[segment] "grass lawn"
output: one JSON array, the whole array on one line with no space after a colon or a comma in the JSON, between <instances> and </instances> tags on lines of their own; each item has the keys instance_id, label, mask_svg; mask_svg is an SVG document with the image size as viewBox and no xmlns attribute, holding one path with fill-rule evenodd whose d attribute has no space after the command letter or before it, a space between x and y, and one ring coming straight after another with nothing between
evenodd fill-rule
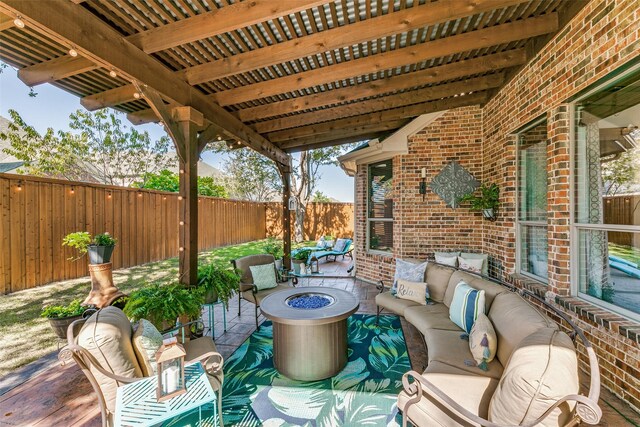
<instances>
[{"instance_id":1,"label":"grass lawn","mask_svg":"<svg viewBox=\"0 0 640 427\"><path fill-rule=\"evenodd\" d=\"M608 248L610 254L626 260L636 264L636 266L640 266L640 249L625 245L620 245L612 243L609 243Z\"/></svg>"},{"instance_id":2,"label":"grass lawn","mask_svg":"<svg viewBox=\"0 0 640 427\"><path fill-rule=\"evenodd\" d=\"M48 304L65 304L76 298L84 299L90 288L90 279L87 277L63 281L3 296L0 296L0 334L3 344L0 348L0 377L57 349L57 338L50 327L48 320L40 317L41 308ZM149 283L167 284L178 279L178 258L172 258L167 260L115 271L113 273L114 282L124 293L129 293ZM229 266L229 260L246 255L261 253L265 240L218 248L199 254L200 263L213 262ZM87 262L83 259L77 262Z\"/></svg>"}]
</instances>

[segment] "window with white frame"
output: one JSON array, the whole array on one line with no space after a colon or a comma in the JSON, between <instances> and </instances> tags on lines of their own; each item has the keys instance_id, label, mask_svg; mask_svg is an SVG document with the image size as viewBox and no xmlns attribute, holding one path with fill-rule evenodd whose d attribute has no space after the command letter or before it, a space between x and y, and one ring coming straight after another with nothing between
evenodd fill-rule
<instances>
[{"instance_id":1,"label":"window with white frame","mask_svg":"<svg viewBox=\"0 0 640 427\"><path fill-rule=\"evenodd\" d=\"M547 281L548 274L547 211L547 122L542 120L533 124L518 134L518 236L519 272L543 282Z\"/></svg>"},{"instance_id":2,"label":"window with white frame","mask_svg":"<svg viewBox=\"0 0 640 427\"><path fill-rule=\"evenodd\" d=\"M393 249L393 164L391 159L368 165L368 192L367 215L367 247L369 251L391 252Z\"/></svg>"},{"instance_id":3,"label":"window with white frame","mask_svg":"<svg viewBox=\"0 0 640 427\"><path fill-rule=\"evenodd\" d=\"M587 94L574 104L574 195L575 199L573 237L573 252L574 278L579 296L612 310L636 319L640 317L640 70L622 75Z\"/></svg>"}]
</instances>

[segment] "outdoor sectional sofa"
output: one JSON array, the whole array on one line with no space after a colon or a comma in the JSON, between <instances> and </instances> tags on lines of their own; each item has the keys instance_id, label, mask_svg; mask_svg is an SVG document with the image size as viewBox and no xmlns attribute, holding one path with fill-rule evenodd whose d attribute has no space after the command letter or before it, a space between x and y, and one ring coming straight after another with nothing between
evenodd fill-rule
<instances>
[{"instance_id":1,"label":"outdoor sectional sofa","mask_svg":"<svg viewBox=\"0 0 640 427\"><path fill-rule=\"evenodd\" d=\"M477 275L429 262L424 276L433 304L425 305L393 296L381 281L376 299L379 315L383 308L403 317L423 334L426 346L428 365L422 374L411 370L403 376L404 391L398 395L398 408L403 414L403 426L408 420L416 426L504 426L508 425L531 426L566 426L582 421L596 424L602 415L598 403L600 383L597 361L590 345L580 330L567 319L569 327L574 329L573 338L580 337L590 359L591 371L591 385L588 397L579 395L578 363L576 351L571 338L558 328L557 324L536 309L512 288ZM462 329L449 319L449 311L455 288L462 281L476 289L485 291L485 311L497 334L497 355L485 372L470 362L473 358Z\"/></svg>"}]
</instances>

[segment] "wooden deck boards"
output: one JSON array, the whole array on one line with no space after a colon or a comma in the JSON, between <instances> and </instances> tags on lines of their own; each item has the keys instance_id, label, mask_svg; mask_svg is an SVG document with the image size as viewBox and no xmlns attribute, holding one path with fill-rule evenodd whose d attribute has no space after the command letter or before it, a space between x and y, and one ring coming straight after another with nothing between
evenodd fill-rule
<instances>
[{"instance_id":1,"label":"wooden deck boards","mask_svg":"<svg viewBox=\"0 0 640 427\"><path fill-rule=\"evenodd\" d=\"M88 381L74 362L61 366L55 357L42 358L40 365L28 366L11 376L0 379L0 390L9 383L9 390L0 396L0 427L25 426L47 427L51 426L86 427L100 426L100 416L96 398ZM226 359L254 330L254 310L252 305L242 301L242 317L237 314L237 300L230 301L230 309L227 314L227 332L223 333L221 305L216 306L216 345ZM599 426L640 426L628 420L637 420L638 416L620 400L607 391L602 390L601 406L605 415ZM354 279L323 279L323 285L341 288L350 291L360 298L361 302L359 313L375 313L375 286ZM420 333L403 319L403 326L413 368L420 371L426 366L426 350ZM325 271L334 270L334 272L346 269L350 261L323 264ZM321 279L313 279L311 285L318 285Z\"/></svg>"}]
</instances>

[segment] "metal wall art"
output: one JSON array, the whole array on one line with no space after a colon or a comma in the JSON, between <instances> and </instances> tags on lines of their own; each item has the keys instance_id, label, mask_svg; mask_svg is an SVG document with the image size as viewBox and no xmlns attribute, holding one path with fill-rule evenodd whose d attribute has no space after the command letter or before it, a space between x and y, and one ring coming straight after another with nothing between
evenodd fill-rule
<instances>
[{"instance_id":1,"label":"metal wall art","mask_svg":"<svg viewBox=\"0 0 640 427\"><path fill-rule=\"evenodd\" d=\"M467 170L454 160L445 166L433 179L430 184L432 191L442 198L447 205L452 208L457 208L462 197L475 191L480 184Z\"/></svg>"}]
</instances>

